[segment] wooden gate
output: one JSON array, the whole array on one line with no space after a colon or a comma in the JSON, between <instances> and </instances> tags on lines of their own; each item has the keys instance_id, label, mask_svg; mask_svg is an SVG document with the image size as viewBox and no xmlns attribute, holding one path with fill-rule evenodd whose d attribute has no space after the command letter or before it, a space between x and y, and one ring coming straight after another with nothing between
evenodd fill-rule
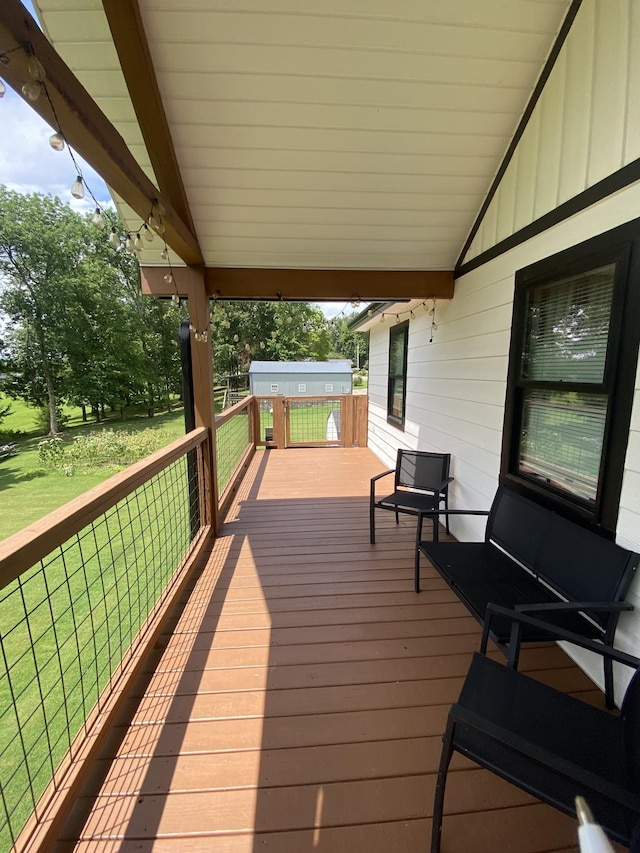
<instances>
[{"instance_id":1,"label":"wooden gate","mask_svg":"<svg viewBox=\"0 0 640 853\"><path fill-rule=\"evenodd\" d=\"M260 417L259 445L281 448L290 447L313 447L326 446L349 447L356 446L363 447L367 445L367 397L363 395L312 396L290 397L278 396L257 398Z\"/></svg>"}]
</instances>

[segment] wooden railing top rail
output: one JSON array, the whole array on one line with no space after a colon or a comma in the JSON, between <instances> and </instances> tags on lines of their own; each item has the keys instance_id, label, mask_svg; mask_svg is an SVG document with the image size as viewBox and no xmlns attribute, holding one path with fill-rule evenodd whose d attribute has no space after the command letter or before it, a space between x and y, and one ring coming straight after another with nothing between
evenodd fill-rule
<instances>
[{"instance_id":1,"label":"wooden railing top rail","mask_svg":"<svg viewBox=\"0 0 640 853\"><path fill-rule=\"evenodd\" d=\"M248 409L256 398L253 396L248 396L243 400L226 409L226 410L215 418L215 425L216 429L236 415L240 414L244 409Z\"/></svg>"},{"instance_id":2,"label":"wooden railing top rail","mask_svg":"<svg viewBox=\"0 0 640 853\"><path fill-rule=\"evenodd\" d=\"M0 590L6 586L23 572L34 565L136 489L190 451L196 448L206 440L209 431L204 427L200 427L120 472L6 539L0 543Z\"/></svg>"}]
</instances>

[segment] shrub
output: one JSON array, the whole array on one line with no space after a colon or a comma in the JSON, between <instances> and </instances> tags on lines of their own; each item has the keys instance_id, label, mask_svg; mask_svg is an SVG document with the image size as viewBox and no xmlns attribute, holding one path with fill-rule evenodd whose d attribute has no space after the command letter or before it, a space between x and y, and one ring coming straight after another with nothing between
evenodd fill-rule
<instances>
[{"instance_id":1,"label":"shrub","mask_svg":"<svg viewBox=\"0 0 640 853\"><path fill-rule=\"evenodd\" d=\"M72 444L67 447L65 457L72 466L111 465L120 467L128 465L153 452L166 444L166 436L161 430L150 428L136 432L116 431L106 429L89 433L75 438Z\"/></svg>"},{"instance_id":2,"label":"shrub","mask_svg":"<svg viewBox=\"0 0 640 853\"><path fill-rule=\"evenodd\" d=\"M353 377L353 386L356 387L363 385L363 379L359 374L355 374Z\"/></svg>"},{"instance_id":3,"label":"shrub","mask_svg":"<svg viewBox=\"0 0 640 853\"><path fill-rule=\"evenodd\" d=\"M64 448L62 439L58 437L52 437L38 442L38 454L40 463L43 467L50 468L55 468L60 466L64 459Z\"/></svg>"}]
</instances>

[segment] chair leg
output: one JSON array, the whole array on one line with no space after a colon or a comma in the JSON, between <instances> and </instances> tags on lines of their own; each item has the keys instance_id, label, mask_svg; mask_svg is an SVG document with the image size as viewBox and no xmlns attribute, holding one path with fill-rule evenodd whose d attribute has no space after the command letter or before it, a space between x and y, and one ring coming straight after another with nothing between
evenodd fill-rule
<instances>
[{"instance_id":1,"label":"chair leg","mask_svg":"<svg viewBox=\"0 0 640 853\"><path fill-rule=\"evenodd\" d=\"M453 735L455 724L450 716L447 723L447 728L443 740L443 746L438 774L436 782L434 801L432 822L431 853L439 853L441 841L444 802L447 773L453 750L452 745Z\"/></svg>"},{"instance_id":2,"label":"chair leg","mask_svg":"<svg viewBox=\"0 0 640 853\"><path fill-rule=\"evenodd\" d=\"M414 572L414 589L416 593L420 593L420 550L418 544L416 543L415 563Z\"/></svg>"},{"instance_id":3,"label":"chair leg","mask_svg":"<svg viewBox=\"0 0 640 853\"><path fill-rule=\"evenodd\" d=\"M605 700L607 709L612 709L615 707L614 696L613 669L613 661L605 656L603 660L604 670Z\"/></svg>"},{"instance_id":4,"label":"chair leg","mask_svg":"<svg viewBox=\"0 0 640 853\"><path fill-rule=\"evenodd\" d=\"M444 497L445 511L448 511L448 491L446 491ZM449 516L447 513L446 518L446 530L447 534L450 534L449 520Z\"/></svg>"},{"instance_id":5,"label":"chair leg","mask_svg":"<svg viewBox=\"0 0 640 853\"><path fill-rule=\"evenodd\" d=\"M374 513L375 509L373 501L371 501L370 506L370 544L375 544L375 518Z\"/></svg>"},{"instance_id":6,"label":"chair leg","mask_svg":"<svg viewBox=\"0 0 640 853\"><path fill-rule=\"evenodd\" d=\"M399 512L396 511L395 513L396 523L397 524L399 524Z\"/></svg>"}]
</instances>

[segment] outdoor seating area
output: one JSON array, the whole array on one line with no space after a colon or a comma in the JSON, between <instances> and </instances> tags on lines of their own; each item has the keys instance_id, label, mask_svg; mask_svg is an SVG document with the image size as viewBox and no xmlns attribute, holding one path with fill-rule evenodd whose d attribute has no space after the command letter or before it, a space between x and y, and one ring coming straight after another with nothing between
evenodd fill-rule
<instances>
[{"instance_id":1,"label":"outdoor seating area","mask_svg":"<svg viewBox=\"0 0 640 853\"><path fill-rule=\"evenodd\" d=\"M415 591L420 592L420 556L425 556L478 621L484 625L482 652L490 637L508 658L511 666L517 666L521 642L539 641L553 635L554 625L612 646L620 612L634 609L626 597L640 559L639 555L587 530L502 485L497 491L491 510L449 510L446 515L488 515L484 542L441 542L421 539L423 516L419 518L415 565ZM543 622L525 625L515 643L510 620L496 610L487 616L487 608L492 604L538 616ZM613 677L610 659L604 657L604 681L608 707L614 708Z\"/></svg>"},{"instance_id":2,"label":"outdoor seating area","mask_svg":"<svg viewBox=\"0 0 640 853\"><path fill-rule=\"evenodd\" d=\"M383 466L367 448L257 451L238 489L216 540L192 579L144 667L54 846L55 853L130 853L141 850L299 853L303 851L397 853L428 848L442 737L450 707L457 701L473 656L482 642L479 626L436 571L424 565L423 585L428 595L416 597L410 588L415 544L415 517L382 514L376 547L366 542L370 481ZM459 755L452 759L447 787L443 851L530 853L577 851L577 822ZM602 709L603 695L554 643L532 643L521 652L520 669L539 682ZM501 661L502 655L490 646L489 657Z\"/></svg>"}]
</instances>

